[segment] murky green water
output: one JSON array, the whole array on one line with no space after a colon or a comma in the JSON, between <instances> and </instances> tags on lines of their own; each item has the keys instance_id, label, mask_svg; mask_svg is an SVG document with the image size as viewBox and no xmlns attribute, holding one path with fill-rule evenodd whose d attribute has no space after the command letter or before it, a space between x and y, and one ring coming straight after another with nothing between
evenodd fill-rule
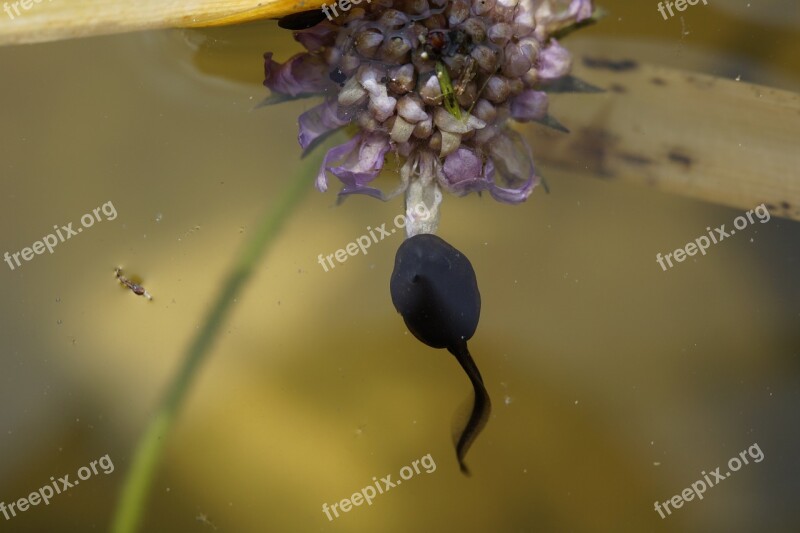
<instances>
[{"instance_id":1,"label":"murky green water","mask_svg":"<svg viewBox=\"0 0 800 533\"><path fill-rule=\"evenodd\" d=\"M407 332L389 297L388 285L399 233L326 273L316 261L402 212L402 200L386 204L358 196L336 208L334 194L310 191L240 299L185 405L151 495L144 531L589 531L796 532L800 470L800 224L773 216L664 273L653 260L743 213L625 184L591 180L542 167L552 194L539 190L521 207L500 206L488 197L445 198L440 234L472 259L484 299L480 326L470 346L494 402L492 417L468 456L473 478L460 475L451 443L451 421L472 389L451 355L422 346ZM1 252L17 253L55 230L101 207L91 226L14 269L0 264L3 350L0 359L0 500L7 505L86 466L107 455L97 472L49 502L0 520L0 531L105 531L136 442L242 242L297 169L296 116L310 105L306 100L253 111L263 96L263 51L286 57L295 47L290 35L270 23L200 32L158 32L0 49L0 196ZM662 21L654 2L604 1L611 15L581 38L626 40L661 64L731 77L744 72L749 81L800 91L800 69L794 52L800 28L794 2L710 2L686 9L683 20ZM429 454L436 466L330 522L321 510L390 474ZM665 501L756 444L764 456L737 471L662 520L653 503ZM121 287L113 275L119 264L154 296L150 302Z\"/></svg>"}]
</instances>

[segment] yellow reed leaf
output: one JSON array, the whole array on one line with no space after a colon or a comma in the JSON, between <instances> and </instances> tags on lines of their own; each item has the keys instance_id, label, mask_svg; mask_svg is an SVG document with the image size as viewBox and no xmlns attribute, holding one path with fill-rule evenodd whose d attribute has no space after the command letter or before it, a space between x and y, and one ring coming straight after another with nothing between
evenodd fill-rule
<instances>
[{"instance_id":1,"label":"yellow reed leaf","mask_svg":"<svg viewBox=\"0 0 800 533\"><path fill-rule=\"evenodd\" d=\"M0 45L31 43L142 30L175 27L199 27L232 24L267 18L279 18L291 13L314 9L322 5L322 0L128 0L43 0L39 2L27 1L6 2L0 5Z\"/></svg>"}]
</instances>

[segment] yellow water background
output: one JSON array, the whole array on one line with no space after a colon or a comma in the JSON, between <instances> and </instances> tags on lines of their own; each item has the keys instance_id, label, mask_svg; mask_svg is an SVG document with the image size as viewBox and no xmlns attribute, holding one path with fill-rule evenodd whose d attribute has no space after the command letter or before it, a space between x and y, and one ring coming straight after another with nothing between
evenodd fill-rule
<instances>
[{"instance_id":1,"label":"yellow water background","mask_svg":"<svg viewBox=\"0 0 800 533\"><path fill-rule=\"evenodd\" d=\"M388 285L399 233L326 273L317 262L318 254L330 254L403 211L402 202L353 197L337 207L334 184L326 195L310 190L240 298L187 400L154 484L143 531L564 532L794 532L800 526L800 224L777 218L756 224L664 273L655 261L656 254L670 252L743 212L636 187L541 168L551 194L539 188L523 206L500 205L487 196L445 197L439 234L472 259L483 299L481 323L470 345L494 404L491 420L467 457L473 477L460 475L451 440L452 418L472 389L452 356L417 343L391 305ZM299 168L296 117L316 102L306 100L253 110L264 96L262 53L273 49L281 60L300 48L274 21L229 28L144 33L0 49L0 252L15 252L110 200L119 213L13 270L0 264L0 500L7 504L108 453L115 472L96 476L9 521L0 514L0 531L106 531L135 445L243 241ZM616 41L659 64L800 91L800 18L795 1L710 0L664 22L654 2L608 0L608 17L579 38ZM435 473L421 474L330 523L320 509L349 495L429 453L436 462ZM756 442L765 455L663 520L652 505L668 499ZM155 297L151 303L118 286L112 270L120 264ZM553 112L578 97L554 96Z\"/></svg>"}]
</instances>

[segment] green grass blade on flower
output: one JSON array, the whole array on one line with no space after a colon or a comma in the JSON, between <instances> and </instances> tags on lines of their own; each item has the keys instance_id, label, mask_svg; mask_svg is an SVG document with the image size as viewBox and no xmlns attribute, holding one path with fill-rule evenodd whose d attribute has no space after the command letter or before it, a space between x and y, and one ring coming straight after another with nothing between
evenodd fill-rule
<instances>
[{"instance_id":1,"label":"green grass blade on flower","mask_svg":"<svg viewBox=\"0 0 800 533\"><path fill-rule=\"evenodd\" d=\"M455 96L454 88L446 66L442 61L437 61L435 67L437 78L438 79L443 96L443 104L446 110L455 117L460 120L462 119L461 111Z\"/></svg>"}]
</instances>

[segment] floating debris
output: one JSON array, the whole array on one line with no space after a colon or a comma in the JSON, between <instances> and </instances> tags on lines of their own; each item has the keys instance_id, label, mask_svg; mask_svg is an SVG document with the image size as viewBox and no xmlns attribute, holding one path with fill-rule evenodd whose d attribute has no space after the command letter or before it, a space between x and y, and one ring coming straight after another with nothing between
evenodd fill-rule
<instances>
[{"instance_id":1,"label":"floating debris","mask_svg":"<svg viewBox=\"0 0 800 533\"><path fill-rule=\"evenodd\" d=\"M129 289L133 292L138 295L145 296L148 300L152 300L152 296L148 293L144 287L139 284L134 282L122 275L122 267L115 267L115 274L120 283Z\"/></svg>"},{"instance_id":2,"label":"floating debris","mask_svg":"<svg viewBox=\"0 0 800 533\"><path fill-rule=\"evenodd\" d=\"M216 531L218 529L217 526L210 521L207 514L203 513L200 513L196 516L196 520L212 528Z\"/></svg>"}]
</instances>

